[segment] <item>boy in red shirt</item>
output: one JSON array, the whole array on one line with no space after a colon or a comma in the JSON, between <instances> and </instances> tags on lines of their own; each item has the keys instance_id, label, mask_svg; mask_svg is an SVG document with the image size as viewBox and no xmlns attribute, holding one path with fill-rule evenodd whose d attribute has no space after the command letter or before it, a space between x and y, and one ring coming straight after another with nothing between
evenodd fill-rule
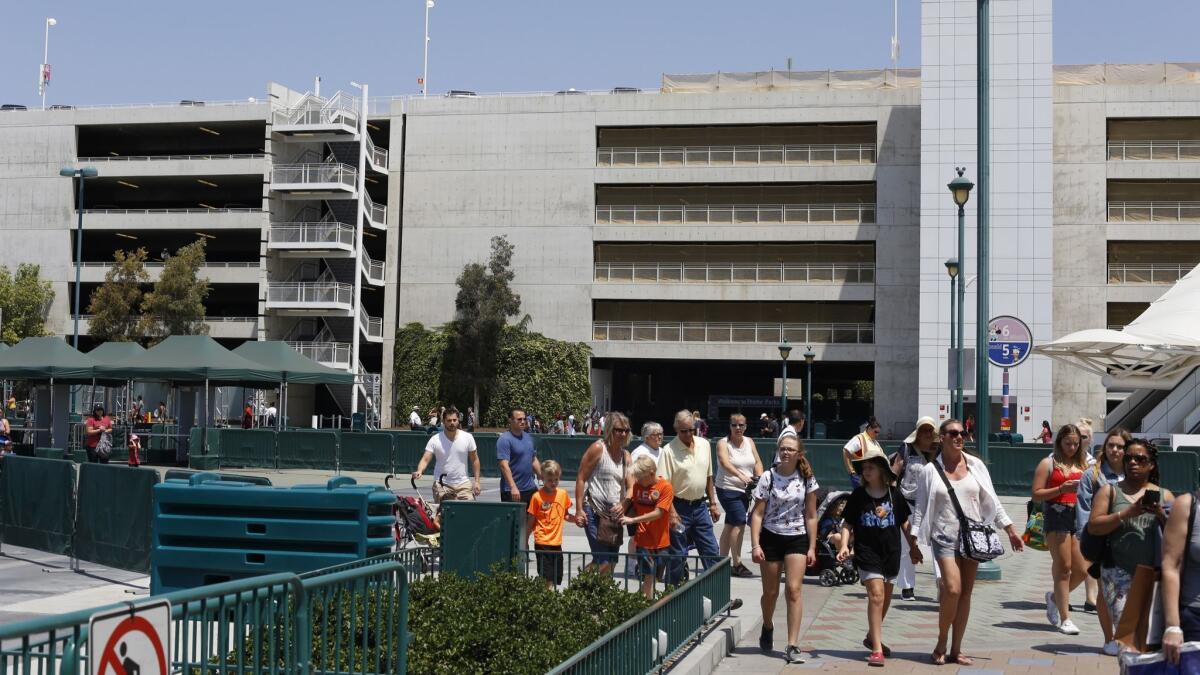
<instances>
[{"instance_id":1,"label":"boy in red shirt","mask_svg":"<svg viewBox=\"0 0 1200 675\"><path fill-rule=\"evenodd\" d=\"M563 526L572 502L567 492L558 487L561 476L561 466L553 459L541 463L543 487L534 493L527 508L526 547L531 534L535 545L538 574L547 581L547 587L553 590L562 582L563 570L563 556L562 552Z\"/></svg>"},{"instance_id":2,"label":"boy in red shirt","mask_svg":"<svg viewBox=\"0 0 1200 675\"><path fill-rule=\"evenodd\" d=\"M657 570L666 567L666 560L662 557L670 547L669 525L674 493L670 482L657 476L657 463L648 456L640 456L633 464L631 471L635 480L632 495L635 516L622 516L621 523L625 525L638 524L635 538L638 554L638 575L642 577L642 592L649 599L653 599Z\"/></svg>"}]
</instances>

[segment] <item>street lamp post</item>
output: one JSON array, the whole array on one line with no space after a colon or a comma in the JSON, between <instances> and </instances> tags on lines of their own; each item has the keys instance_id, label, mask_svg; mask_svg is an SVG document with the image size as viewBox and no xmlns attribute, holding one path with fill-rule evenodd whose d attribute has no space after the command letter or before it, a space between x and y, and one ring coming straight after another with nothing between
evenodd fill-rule
<instances>
[{"instance_id":1,"label":"street lamp post","mask_svg":"<svg viewBox=\"0 0 1200 675\"><path fill-rule=\"evenodd\" d=\"M88 166L78 169L71 167L63 167L60 171L60 176L78 179L77 204L78 219L75 246L75 277L74 300L74 328L73 347L78 350L79 332L81 269L82 241L83 231L83 218L85 206L84 197L85 192L84 188L86 179L96 177L99 172L93 167Z\"/></svg>"},{"instance_id":2,"label":"street lamp post","mask_svg":"<svg viewBox=\"0 0 1200 675\"><path fill-rule=\"evenodd\" d=\"M957 244L958 252L958 271L951 276L963 275L964 281L958 284L957 297L952 299L957 308L957 319L953 327L957 334L956 371L955 404L954 416L962 422L964 413L964 398L963 389L965 342L964 330L965 292L967 284L965 274L965 207L974 185L970 180L964 177L965 167L956 168L957 176L947 185L958 208L958 237Z\"/></svg>"},{"instance_id":3,"label":"street lamp post","mask_svg":"<svg viewBox=\"0 0 1200 675\"><path fill-rule=\"evenodd\" d=\"M950 387L951 403L951 417L959 419L959 392L961 388L961 344L956 343L955 336L958 324L956 320L956 281L960 271L958 258L951 258L944 262L950 281L950 345L951 353L955 359L956 369L954 385Z\"/></svg>"},{"instance_id":4,"label":"street lamp post","mask_svg":"<svg viewBox=\"0 0 1200 675\"><path fill-rule=\"evenodd\" d=\"M57 22L56 19L47 17L45 21L44 54L44 58L40 68L39 77L39 93L41 96L42 111L46 109L46 89L49 81L50 71L50 67L48 61L48 50L49 28L55 26Z\"/></svg>"},{"instance_id":5,"label":"street lamp post","mask_svg":"<svg viewBox=\"0 0 1200 675\"><path fill-rule=\"evenodd\" d=\"M810 344L803 356L806 363L806 382L805 405L805 424L806 438L812 439L813 430L812 407L812 367L816 356Z\"/></svg>"},{"instance_id":6,"label":"street lamp post","mask_svg":"<svg viewBox=\"0 0 1200 675\"><path fill-rule=\"evenodd\" d=\"M425 26L424 49L424 62L421 92L423 98L427 96L428 82L428 54L430 37L429 36L429 19L430 11L435 5L434 0L426 0L425 5Z\"/></svg>"},{"instance_id":7,"label":"street lamp post","mask_svg":"<svg viewBox=\"0 0 1200 675\"><path fill-rule=\"evenodd\" d=\"M976 441L978 450L985 463L989 461L988 436L990 429L990 399L988 349L989 300L990 286L989 272L990 158L989 64L990 54L989 35L990 31L989 0L977 0L977 127L978 179L979 193L977 211L977 261L978 273L976 328Z\"/></svg>"},{"instance_id":8,"label":"street lamp post","mask_svg":"<svg viewBox=\"0 0 1200 675\"><path fill-rule=\"evenodd\" d=\"M788 388L787 371L787 360L792 348L789 342L785 339L777 346L782 360L782 385L781 408L781 424L787 413Z\"/></svg>"}]
</instances>

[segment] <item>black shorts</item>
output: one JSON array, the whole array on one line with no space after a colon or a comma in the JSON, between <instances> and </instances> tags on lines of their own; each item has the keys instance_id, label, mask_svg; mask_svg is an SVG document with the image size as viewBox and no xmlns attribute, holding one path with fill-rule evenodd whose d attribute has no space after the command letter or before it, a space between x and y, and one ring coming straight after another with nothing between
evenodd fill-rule
<instances>
[{"instance_id":1,"label":"black shorts","mask_svg":"<svg viewBox=\"0 0 1200 675\"><path fill-rule=\"evenodd\" d=\"M806 555L809 549L809 539L807 534L793 535L783 535L777 534L763 527L760 535L759 544L762 549L766 561L776 562L783 561L787 555Z\"/></svg>"},{"instance_id":2,"label":"black shorts","mask_svg":"<svg viewBox=\"0 0 1200 675\"><path fill-rule=\"evenodd\" d=\"M544 551L548 553L536 553L537 570L540 577L557 585L562 583L564 564L561 546L555 546L535 544L535 551Z\"/></svg>"},{"instance_id":3,"label":"black shorts","mask_svg":"<svg viewBox=\"0 0 1200 675\"><path fill-rule=\"evenodd\" d=\"M1076 505L1051 502L1047 502L1043 504L1044 528L1044 533L1059 533L1076 534Z\"/></svg>"},{"instance_id":4,"label":"black shorts","mask_svg":"<svg viewBox=\"0 0 1200 675\"><path fill-rule=\"evenodd\" d=\"M520 502L524 504L527 508L531 502L532 496L537 492L537 488L532 490L524 491L520 491ZM500 502L513 502L512 496L510 491L502 487L500 494Z\"/></svg>"}]
</instances>

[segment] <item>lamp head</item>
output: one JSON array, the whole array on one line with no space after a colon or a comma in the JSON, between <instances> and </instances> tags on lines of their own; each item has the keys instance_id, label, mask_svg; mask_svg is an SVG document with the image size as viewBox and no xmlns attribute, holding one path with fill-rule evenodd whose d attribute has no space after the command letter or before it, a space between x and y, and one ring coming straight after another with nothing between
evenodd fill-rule
<instances>
[{"instance_id":1,"label":"lamp head","mask_svg":"<svg viewBox=\"0 0 1200 675\"><path fill-rule=\"evenodd\" d=\"M812 350L811 345L807 347L807 351L803 354L806 364L810 365L814 362L816 354Z\"/></svg>"},{"instance_id":2,"label":"lamp head","mask_svg":"<svg viewBox=\"0 0 1200 675\"><path fill-rule=\"evenodd\" d=\"M49 26L54 26L58 23L57 22L55 18L47 18L45 23Z\"/></svg>"},{"instance_id":3,"label":"lamp head","mask_svg":"<svg viewBox=\"0 0 1200 675\"><path fill-rule=\"evenodd\" d=\"M958 258L951 258L946 260L944 264L949 275L953 279L958 276L960 269Z\"/></svg>"},{"instance_id":4,"label":"lamp head","mask_svg":"<svg viewBox=\"0 0 1200 675\"><path fill-rule=\"evenodd\" d=\"M786 361L790 354L792 348L789 342L785 339L783 342L778 345L778 349L782 359Z\"/></svg>"},{"instance_id":5,"label":"lamp head","mask_svg":"<svg viewBox=\"0 0 1200 675\"><path fill-rule=\"evenodd\" d=\"M76 174L76 170L72 167L62 167L60 170L59 175L65 177L74 177Z\"/></svg>"},{"instance_id":6,"label":"lamp head","mask_svg":"<svg viewBox=\"0 0 1200 675\"><path fill-rule=\"evenodd\" d=\"M953 199L956 205L960 207L964 206L967 202L974 185L970 180L964 177L965 167L955 168L958 175L947 185L952 194Z\"/></svg>"},{"instance_id":7,"label":"lamp head","mask_svg":"<svg viewBox=\"0 0 1200 675\"><path fill-rule=\"evenodd\" d=\"M81 177L86 178L90 178L98 176L98 170L94 167L86 166L79 170Z\"/></svg>"},{"instance_id":8,"label":"lamp head","mask_svg":"<svg viewBox=\"0 0 1200 675\"><path fill-rule=\"evenodd\" d=\"M432 9L435 5L435 4L434 0L426 0L426 8L428 9Z\"/></svg>"}]
</instances>

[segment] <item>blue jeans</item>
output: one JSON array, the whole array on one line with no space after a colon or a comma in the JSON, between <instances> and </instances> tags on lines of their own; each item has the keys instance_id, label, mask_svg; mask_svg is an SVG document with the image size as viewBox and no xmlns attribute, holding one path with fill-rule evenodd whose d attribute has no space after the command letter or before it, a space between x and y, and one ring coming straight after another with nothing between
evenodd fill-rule
<instances>
[{"instance_id":1,"label":"blue jeans","mask_svg":"<svg viewBox=\"0 0 1200 675\"><path fill-rule=\"evenodd\" d=\"M674 499L673 507L680 518L682 532L672 528L670 532L670 554L674 556L687 556L689 544L694 544L699 555L704 556L703 567L707 569L716 564L719 550L713 529L713 523L708 504L702 501L691 504L681 499ZM671 558L665 582L669 584L678 584L686 578L686 562L680 558Z\"/></svg>"}]
</instances>

